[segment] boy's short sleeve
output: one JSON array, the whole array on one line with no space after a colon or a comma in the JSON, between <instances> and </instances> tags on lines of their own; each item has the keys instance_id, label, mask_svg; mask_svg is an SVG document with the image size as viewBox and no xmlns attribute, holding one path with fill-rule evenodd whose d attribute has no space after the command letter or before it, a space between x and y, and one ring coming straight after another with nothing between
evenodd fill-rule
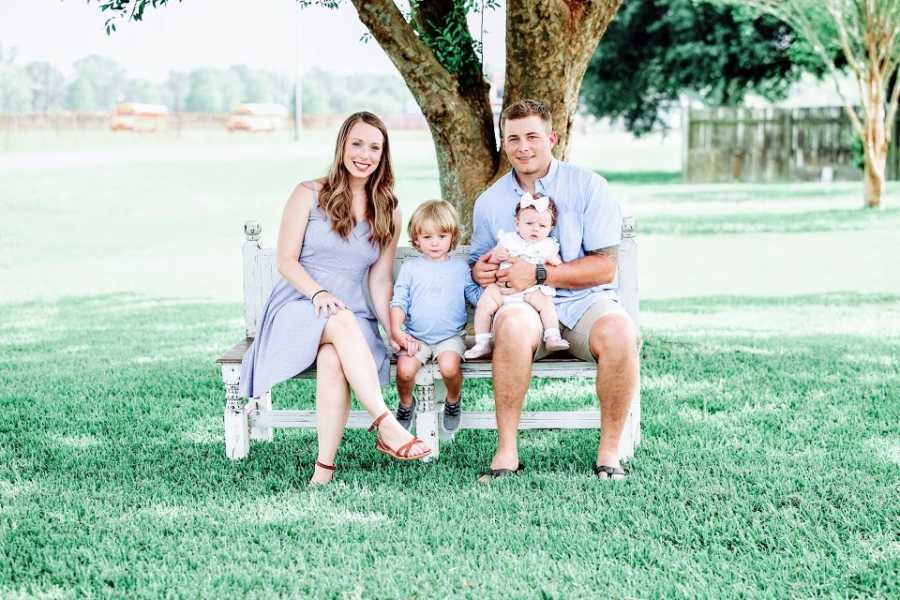
<instances>
[{"instance_id":1,"label":"boy's short sleeve","mask_svg":"<svg viewBox=\"0 0 900 600\"><path fill-rule=\"evenodd\" d=\"M411 277L409 263L406 263L401 266L397 279L394 284L392 297L390 307L397 307L403 310L407 316L409 313Z\"/></svg>"},{"instance_id":2,"label":"boy's short sleeve","mask_svg":"<svg viewBox=\"0 0 900 600\"><path fill-rule=\"evenodd\" d=\"M620 206L613 196L605 179L593 173L590 180L590 191L583 214L583 229L582 238L583 250L587 252L618 245L621 243L622 218Z\"/></svg>"}]
</instances>

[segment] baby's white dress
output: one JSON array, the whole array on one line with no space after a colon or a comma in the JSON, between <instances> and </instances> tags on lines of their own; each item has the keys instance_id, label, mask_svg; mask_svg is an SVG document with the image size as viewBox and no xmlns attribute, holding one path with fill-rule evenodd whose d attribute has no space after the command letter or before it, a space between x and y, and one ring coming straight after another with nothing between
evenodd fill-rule
<instances>
[{"instance_id":1,"label":"baby's white dress","mask_svg":"<svg viewBox=\"0 0 900 600\"><path fill-rule=\"evenodd\" d=\"M501 230L498 234L498 244L507 250L510 256L521 258L532 264L545 264L546 260L553 258L559 254L559 244L554 238L548 237L538 241L529 241L524 239L516 232L505 232ZM504 296L504 303L524 301L525 296L539 289L548 297L554 297L557 289L546 285L535 285L523 291ZM508 268L510 263L504 262L499 265L500 269Z\"/></svg>"}]
</instances>

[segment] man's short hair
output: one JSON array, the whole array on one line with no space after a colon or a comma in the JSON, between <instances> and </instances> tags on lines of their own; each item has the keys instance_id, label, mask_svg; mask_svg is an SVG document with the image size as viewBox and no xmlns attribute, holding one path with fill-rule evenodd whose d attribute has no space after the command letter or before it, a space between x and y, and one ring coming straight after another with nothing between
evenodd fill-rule
<instances>
[{"instance_id":1,"label":"man's short hair","mask_svg":"<svg viewBox=\"0 0 900 600\"><path fill-rule=\"evenodd\" d=\"M548 133L552 131L552 117L550 112L543 102L535 99L522 99L510 105L503 110L500 120L501 134L506 121L526 118L532 116L538 116L546 125Z\"/></svg>"}]
</instances>

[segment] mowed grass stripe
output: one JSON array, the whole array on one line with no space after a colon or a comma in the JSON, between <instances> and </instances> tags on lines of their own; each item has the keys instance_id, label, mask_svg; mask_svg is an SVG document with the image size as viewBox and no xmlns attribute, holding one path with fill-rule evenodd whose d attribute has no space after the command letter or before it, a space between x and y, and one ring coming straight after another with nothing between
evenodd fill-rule
<instances>
[{"instance_id":1,"label":"mowed grass stripe","mask_svg":"<svg viewBox=\"0 0 900 600\"><path fill-rule=\"evenodd\" d=\"M643 439L627 482L604 486L588 476L598 436L592 431L538 431L520 435L525 474L484 488L473 481L488 463L495 444L493 432L465 431L443 450L438 465L397 464L375 452L371 433L348 431L339 456L336 483L325 490L305 487L316 452L314 431L277 431L272 444L256 444L245 462L224 459L221 435L223 394L213 360L241 331L239 306L117 295L6 305L1 321L0 382L0 596L211 596L252 593L262 597L533 597L784 596L893 597L898 593L900 441L900 339L893 334L900 305L897 297L848 294L762 299L712 297L647 303L643 353ZM718 310L744 315L803 309L825 319L848 309L885 317L881 335L867 329L856 335L702 332L665 326L664 316ZM574 408L593 405L591 382L547 382L533 384L528 407ZM290 382L275 391L278 406L312 407L312 383ZM464 387L466 407L490 408L490 382L472 381Z\"/></svg>"}]
</instances>

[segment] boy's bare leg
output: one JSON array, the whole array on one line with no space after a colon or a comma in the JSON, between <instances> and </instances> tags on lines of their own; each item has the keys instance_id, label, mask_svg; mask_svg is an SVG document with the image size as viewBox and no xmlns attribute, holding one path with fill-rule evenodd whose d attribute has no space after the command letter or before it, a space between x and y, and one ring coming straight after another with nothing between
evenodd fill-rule
<instances>
[{"instance_id":1,"label":"boy's bare leg","mask_svg":"<svg viewBox=\"0 0 900 600\"><path fill-rule=\"evenodd\" d=\"M401 406L407 407L411 406L413 402L412 391L414 384L416 374L421 366L420 361L416 358L407 354L405 350L401 350L397 355L396 374L397 390Z\"/></svg>"},{"instance_id":2,"label":"boy's bare leg","mask_svg":"<svg viewBox=\"0 0 900 600\"><path fill-rule=\"evenodd\" d=\"M452 351L447 351L440 354L437 358L439 369L445 386L447 390L446 402L453 404L459 401L463 377L460 367L461 359L460 355Z\"/></svg>"}]
</instances>

